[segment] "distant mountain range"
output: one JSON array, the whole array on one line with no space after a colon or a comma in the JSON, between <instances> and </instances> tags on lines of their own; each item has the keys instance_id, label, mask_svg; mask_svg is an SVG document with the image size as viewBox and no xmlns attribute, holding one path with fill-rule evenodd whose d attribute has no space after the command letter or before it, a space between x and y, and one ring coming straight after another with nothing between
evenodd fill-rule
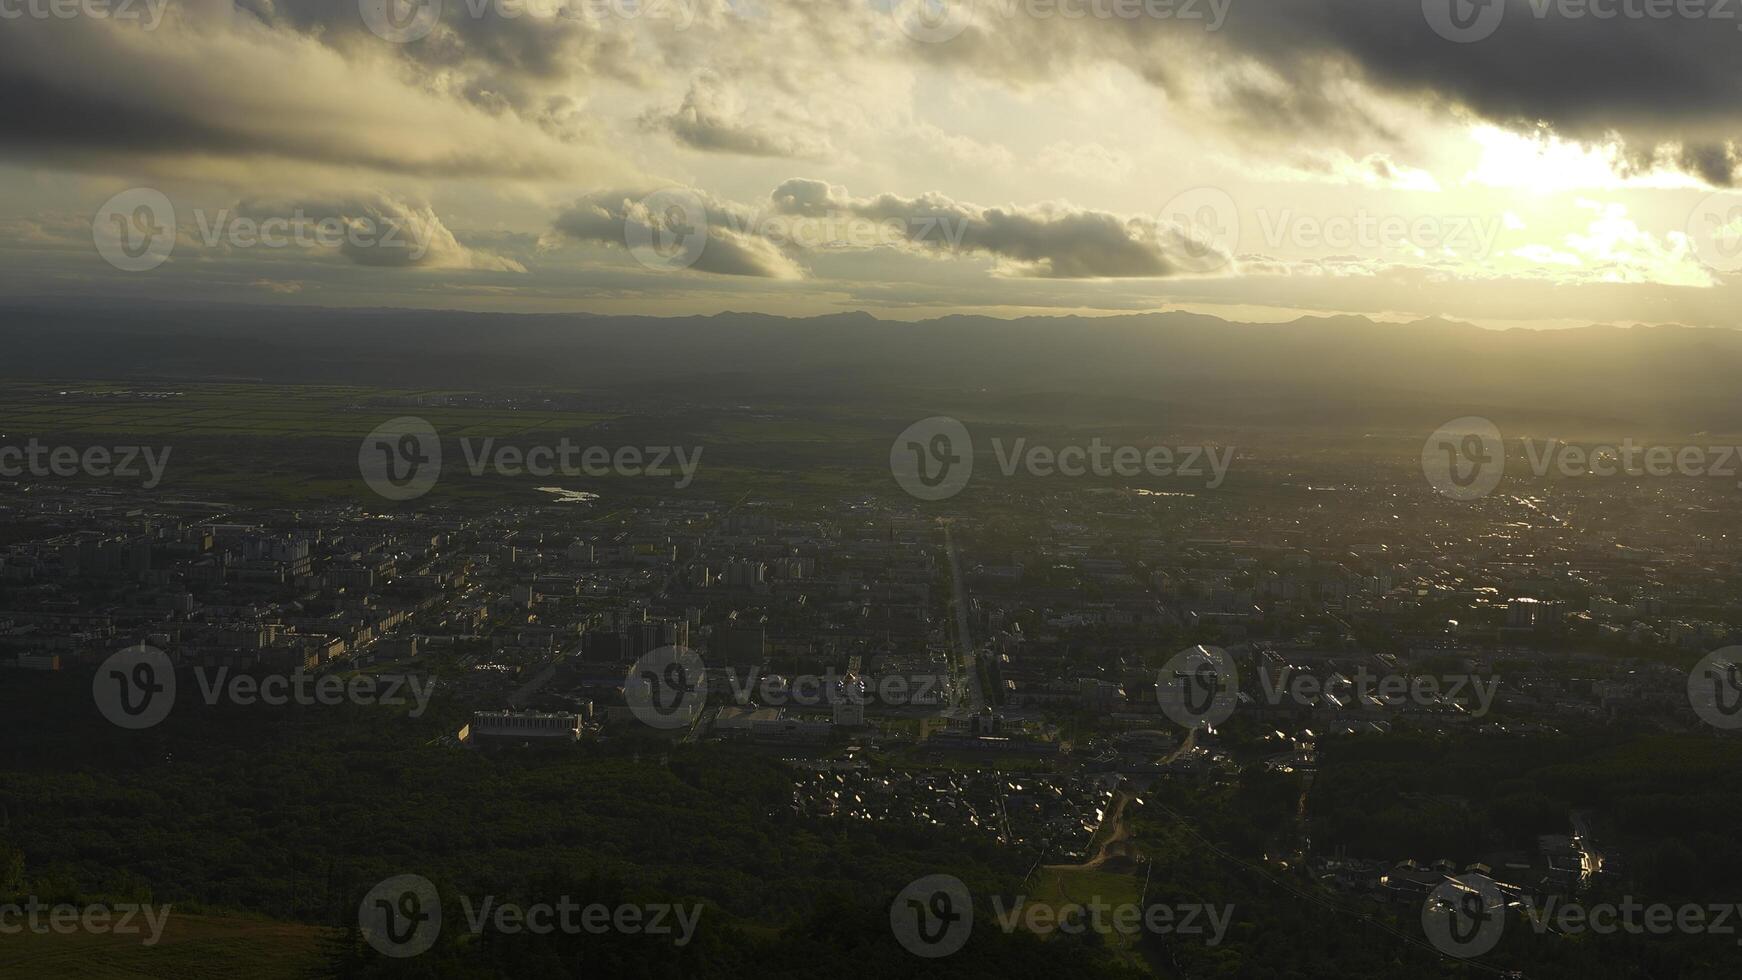
<instances>
[{"instance_id":1,"label":"distant mountain range","mask_svg":"<svg viewBox=\"0 0 1742 980\"><path fill-rule=\"evenodd\" d=\"M1161 416L1188 424L1416 428L1471 414L1551 429L1564 437L1742 432L1742 331L1666 326L1494 331L1444 319L1392 325L1357 317L1304 318L1284 324L1237 323L1196 314L1164 313L1105 318L952 316L919 322L883 321L862 312L800 319L737 313L673 318L225 306L20 306L0 307L1 376L46 379L256 379L273 382L488 389L515 386L577 389L692 405L838 406L906 414L930 410L1055 419L1133 420Z\"/></svg>"}]
</instances>

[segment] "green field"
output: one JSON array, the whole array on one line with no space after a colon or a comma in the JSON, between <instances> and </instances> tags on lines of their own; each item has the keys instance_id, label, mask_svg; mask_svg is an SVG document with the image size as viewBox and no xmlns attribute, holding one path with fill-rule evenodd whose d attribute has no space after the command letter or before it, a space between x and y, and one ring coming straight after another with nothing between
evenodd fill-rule
<instances>
[{"instance_id":1,"label":"green field","mask_svg":"<svg viewBox=\"0 0 1742 980\"><path fill-rule=\"evenodd\" d=\"M512 437L531 432L584 430L613 416L577 412L442 405L440 401L461 393L427 389L377 389L335 386L287 386L248 384L127 385L98 382L31 383L13 382L0 395L0 435L13 439L35 435L225 436L360 439L384 421L397 415L414 415L428 420L442 435Z\"/></svg>"},{"instance_id":2,"label":"green field","mask_svg":"<svg viewBox=\"0 0 1742 980\"><path fill-rule=\"evenodd\" d=\"M325 962L320 952L321 930L313 926L253 919L171 913L161 940L153 946L142 945L142 936L37 934L25 931L0 941L0 976L47 980L79 978L83 980L140 980L159 977L168 980L221 980L245 975L253 980L299 980L316 974Z\"/></svg>"},{"instance_id":3,"label":"green field","mask_svg":"<svg viewBox=\"0 0 1742 980\"><path fill-rule=\"evenodd\" d=\"M878 423L681 412L656 400L654 414L555 410L545 402L572 402L572 394L546 392L481 394L453 390L243 383L14 382L0 392L0 446L22 446L33 439L50 446L144 445L169 449L169 462L160 489L167 494L237 503L300 506L344 499L380 504L358 476L357 453L361 439L389 419L410 415L430 422L446 446L445 475L429 500L538 503L548 500L535 487L553 484L615 496L661 495L675 490L673 477L470 476L459 440L497 440L496 446L550 444L566 438L578 446L700 446L700 467L684 494L699 499L739 496L748 492L831 496L862 491L882 468L886 434ZM57 479L99 486L106 481L79 476ZM138 483L114 478L111 485Z\"/></svg>"}]
</instances>

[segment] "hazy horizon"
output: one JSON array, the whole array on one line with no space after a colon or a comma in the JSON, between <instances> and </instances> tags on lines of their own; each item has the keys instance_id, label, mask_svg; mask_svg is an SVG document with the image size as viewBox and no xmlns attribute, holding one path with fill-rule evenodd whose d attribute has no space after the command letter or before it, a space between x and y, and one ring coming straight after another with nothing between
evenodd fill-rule
<instances>
[{"instance_id":1,"label":"hazy horizon","mask_svg":"<svg viewBox=\"0 0 1742 980\"><path fill-rule=\"evenodd\" d=\"M546 0L316 0L46 4L21 2L0 33L0 74L12 91L0 115L0 297L262 300L326 306L672 315L749 311L800 316L859 309L910 321L965 311L1004 316L1187 310L1254 322L1341 313L1401 321L1439 316L1495 327L1631 322L1735 327L1742 254L1742 196L1735 189L1742 61L1720 8L1602 17L1577 4L1519 0L1257 4L1220 0L825 0L652 0L638 5Z\"/></svg>"}]
</instances>

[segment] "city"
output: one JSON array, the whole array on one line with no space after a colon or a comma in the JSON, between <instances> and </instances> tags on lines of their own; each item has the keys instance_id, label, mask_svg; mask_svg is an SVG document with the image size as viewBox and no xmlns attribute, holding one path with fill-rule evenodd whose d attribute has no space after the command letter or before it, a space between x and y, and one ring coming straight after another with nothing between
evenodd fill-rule
<instances>
[{"instance_id":1,"label":"city","mask_svg":"<svg viewBox=\"0 0 1742 980\"><path fill-rule=\"evenodd\" d=\"M1681 0L0 0L0 980L814 980L1620 980L1742 977L1742 514L1742 1Z\"/></svg>"},{"instance_id":2,"label":"city","mask_svg":"<svg viewBox=\"0 0 1742 980\"><path fill-rule=\"evenodd\" d=\"M1069 910L1092 898L1132 909L1131 929L1101 928L1093 956L1112 972L1165 962L1193 974L1220 955L1254 956L1249 932L1298 901L1318 902L1341 932L1402 931L1451 884L1479 873L1503 907L1536 909L1650 885L1674 896L1699 879L1721 888L1734 852L1694 824L1665 842L1653 814L1713 799L1733 777L1736 695L1708 653L1732 647L1742 616L1732 587L1742 554L1726 526L1726 482L1618 469L1610 480L1514 472L1474 499L1399 436L1347 442L1268 430L1229 432L1202 452L1228 460L1223 474L1011 472L955 418L934 417L906 428L837 414L809 424L855 436L785 456L787 490L771 493L704 430L687 433L700 463L683 489L631 459L605 475L473 468L418 410L531 458L559 431L584 443L614 432L613 415L563 391L427 395L281 390L266 409L240 406L230 388L22 386L10 411L131 429L142 447L182 430L159 485L83 465L102 438L71 434L76 472L8 481L0 565L0 652L10 717L27 723L6 794L13 846L94 873L22 792L58 769L69 726L110 728L74 756L204 780L263 751L241 785L278 799L259 779L312 750L382 785L355 806L391 822L410 797L459 809L539 807L541 771L634 793L617 766L646 767L694 793L732 796L767 843L851 851L872 839L952 842L1010 906L1010 928L1064 943ZM152 894L318 923L380 864L332 841L291 842L335 818L320 807L299 833L263 846L323 873L234 896L203 867L200 838L172 822ZM728 838L625 873L692 902L704 936L712 916L739 930L805 904L742 891L710 850L749 844ZM225 473L175 466L208 451L207 417L266 433L300 412L295 430L356 429L359 443L281 431L227 457L241 468L345 446L303 477L237 488ZM1225 930L1159 930L1137 917L1161 899L1226 902ZM905 463L915 426L969 440L961 451ZM712 426L787 432L805 418L768 409ZM356 738L417 757L410 775L387 776ZM610 826L660 801L646 798L619 815L584 794L571 803ZM1504 945L1491 958L1566 963L1564 950ZM1432 972L1418 927L1387 954ZM467 785L519 773L484 800L442 785L451 770ZM894 442L854 463L837 450L881 433ZM962 463L980 467L963 480L916 478ZM1189 873L1174 848L1221 867ZM1691 947L1684 965L1730 951ZM1034 443L1077 445L1043 427ZM523 843L509 867L543 850ZM1717 698L1695 696L1709 672Z\"/></svg>"}]
</instances>

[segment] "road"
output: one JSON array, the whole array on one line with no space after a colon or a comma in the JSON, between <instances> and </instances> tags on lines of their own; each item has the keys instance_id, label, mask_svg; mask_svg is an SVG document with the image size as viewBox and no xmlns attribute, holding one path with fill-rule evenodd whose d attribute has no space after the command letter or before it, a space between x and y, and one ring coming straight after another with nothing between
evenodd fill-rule
<instances>
[{"instance_id":1,"label":"road","mask_svg":"<svg viewBox=\"0 0 1742 980\"><path fill-rule=\"evenodd\" d=\"M533 697L554 676L557 665L554 661L547 664L534 676L517 690L508 700L509 707L515 709L519 708Z\"/></svg>"},{"instance_id":2,"label":"road","mask_svg":"<svg viewBox=\"0 0 1742 980\"><path fill-rule=\"evenodd\" d=\"M1603 852L1598 848L1593 831L1593 813L1588 810L1576 810L1571 813L1570 817L1574 832L1575 843L1582 855L1582 880L1587 883L1603 871L1604 857Z\"/></svg>"},{"instance_id":3,"label":"road","mask_svg":"<svg viewBox=\"0 0 1742 980\"><path fill-rule=\"evenodd\" d=\"M960 662L965 676L965 683L958 688L958 694L965 689L969 701L965 707L968 714L977 714L984 708L985 703L977 667L977 654L969 631L968 599L958 554L953 541L950 521L943 522L946 552L950 568Z\"/></svg>"}]
</instances>

